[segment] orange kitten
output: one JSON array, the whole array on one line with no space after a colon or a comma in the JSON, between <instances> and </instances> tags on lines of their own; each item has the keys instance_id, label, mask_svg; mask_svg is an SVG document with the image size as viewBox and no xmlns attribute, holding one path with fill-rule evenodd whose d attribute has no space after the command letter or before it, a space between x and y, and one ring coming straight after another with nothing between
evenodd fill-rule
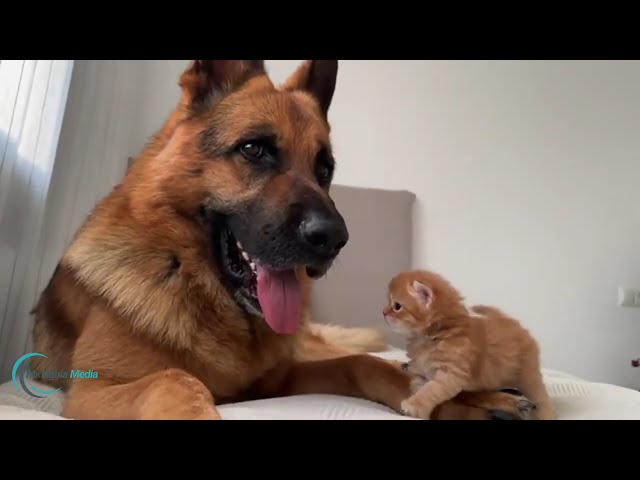
<instances>
[{"instance_id":1,"label":"orange kitten","mask_svg":"<svg viewBox=\"0 0 640 480\"><path fill-rule=\"evenodd\" d=\"M402 409L410 416L428 419L436 406L464 391L495 390L515 387L535 404L533 419L553 419L555 415L540 372L539 348L536 341L519 323L496 308L484 306L471 307L472 313L463 305L464 298L441 276L433 272L418 270L398 274L389 283L389 303L383 310L385 321L395 330L406 334L408 339L407 351L410 361L406 368L412 376L412 395L402 403Z\"/></svg>"}]
</instances>

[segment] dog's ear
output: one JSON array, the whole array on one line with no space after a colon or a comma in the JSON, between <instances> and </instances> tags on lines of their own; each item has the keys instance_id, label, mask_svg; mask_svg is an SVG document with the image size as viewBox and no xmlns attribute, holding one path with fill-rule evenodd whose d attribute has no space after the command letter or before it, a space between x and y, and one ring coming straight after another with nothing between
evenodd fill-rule
<instances>
[{"instance_id":1,"label":"dog's ear","mask_svg":"<svg viewBox=\"0 0 640 480\"><path fill-rule=\"evenodd\" d=\"M210 98L229 91L239 86L253 76L266 73L264 60L193 60L181 76L179 82L187 103L194 105L200 104Z\"/></svg>"},{"instance_id":2,"label":"dog's ear","mask_svg":"<svg viewBox=\"0 0 640 480\"><path fill-rule=\"evenodd\" d=\"M328 111L332 101L336 85L338 66L338 60L307 60L283 83L283 90L305 90L316 98L324 115L327 116Z\"/></svg>"}]
</instances>

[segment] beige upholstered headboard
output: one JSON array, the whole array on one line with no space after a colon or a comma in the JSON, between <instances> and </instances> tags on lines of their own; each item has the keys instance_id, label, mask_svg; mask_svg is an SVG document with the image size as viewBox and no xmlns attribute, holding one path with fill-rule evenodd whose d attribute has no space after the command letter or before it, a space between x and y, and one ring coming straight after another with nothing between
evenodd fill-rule
<instances>
[{"instance_id":1,"label":"beige upholstered headboard","mask_svg":"<svg viewBox=\"0 0 640 480\"><path fill-rule=\"evenodd\" d=\"M331 190L331 195L346 221L350 235L350 240L326 276L316 282L313 289L312 308L314 321L349 326L374 326L384 331L389 343L400 346L400 338L389 330L384 323L381 311L385 303L388 280L397 272L411 268L412 264L412 210L416 195L406 191L394 191L334 185Z\"/></svg>"}]
</instances>

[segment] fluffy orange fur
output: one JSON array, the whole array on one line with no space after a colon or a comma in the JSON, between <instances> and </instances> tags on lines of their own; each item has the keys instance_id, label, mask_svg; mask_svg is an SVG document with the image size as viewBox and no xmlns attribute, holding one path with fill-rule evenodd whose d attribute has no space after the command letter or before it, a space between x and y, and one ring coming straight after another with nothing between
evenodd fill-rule
<instances>
[{"instance_id":1,"label":"fluffy orange fur","mask_svg":"<svg viewBox=\"0 0 640 480\"><path fill-rule=\"evenodd\" d=\"M539 346L532 336L520 323L497 308L480 305L467 309L460 293L441 275L424 270L399 273L390 282L388 288L388 303L383 312L385 320L393 329L407 335L408 370L412 378L411 396L402 402L401 408L407 415L428 419L437 406L463 392L517 388L533 403L532 419L553 419L555 415L541 375ZM527 401L523 400L523 408L527 408Z\"/></svg>"}]
</instances>

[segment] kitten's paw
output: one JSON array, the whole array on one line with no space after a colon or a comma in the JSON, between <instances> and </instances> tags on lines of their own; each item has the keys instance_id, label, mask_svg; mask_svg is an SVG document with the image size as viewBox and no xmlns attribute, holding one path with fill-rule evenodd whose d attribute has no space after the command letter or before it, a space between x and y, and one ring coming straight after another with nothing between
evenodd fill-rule
<instances>
[{"instance_id":1,"label":"kitten's paw","mask_svg":"<svg viewBox=\"0 0 640 480\"><path fill-rule=\"evenodd\" d=\"M433 409L418 402L410 398L405 400L401 404L401 412L406 416L408 416L425 420L429 420Z\"/></svg>"},{"instance_id":2,"label":"kitten's paw","mask_svg":"<svg viewBox=\"0 0 640 480\"><path fill-rule=\"evenodd\" d=\"M416 393L425 385L426 381L423 377L421 377L413 375L410 379L410 391L412 395Z\"/></svg>"},{"instance_id":3,"label":"kitten's paw","mask_svg":"<svg viewBox=\"0 0 640 480\"><path fill-rule=\"evenodd\" d=\"M556 413L552 405L548 402L544 402L535 406L534 407L531 413L531 418L535 420L553 420L557 419Z\"/></svg>"}]
</instances>

